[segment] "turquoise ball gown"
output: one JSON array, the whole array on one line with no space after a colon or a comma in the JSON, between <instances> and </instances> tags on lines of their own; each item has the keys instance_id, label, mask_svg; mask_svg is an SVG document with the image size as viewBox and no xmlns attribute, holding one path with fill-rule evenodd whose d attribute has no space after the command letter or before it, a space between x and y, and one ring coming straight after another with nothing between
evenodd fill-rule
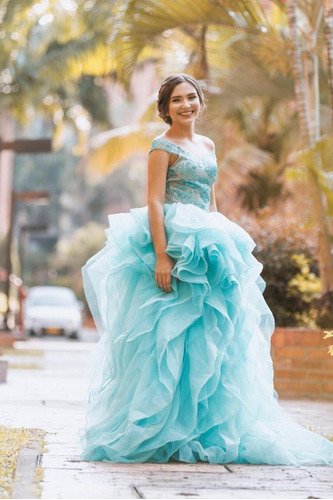
<instances>
[{"instance_id":1,"label":"turquoise ball gown","mask_svg":"<svg viewBox=\"0 0 333 500\"><path fill-rule=\"evenodd\" d=\"M214 151L205 157L197 157L166 139L155 138L150 149L162 149L178 155L177 161L168 169L164 210L168 253L175 261L172 277L172 292L166 294L155 284L154 273L156 260L149 227L147 207L131 209L130 213L110 215L105 247L88 260L82 271L85 295L101 336L93 354L95 370L90 383L85 428L81 436L82 451L81 458L85 460L119 462L156 462L179 461L188 462L278 464L295 465L333 464L333 443L294 422L278 403L278 397L273 385L273 368L270 353L270 341L274 328L274 318L263 297L265 283L261 277L262 266L252 254L255 243L246 231L218 212L209 212L210 189L218 173Z\"/></svg>"}]
</instances>

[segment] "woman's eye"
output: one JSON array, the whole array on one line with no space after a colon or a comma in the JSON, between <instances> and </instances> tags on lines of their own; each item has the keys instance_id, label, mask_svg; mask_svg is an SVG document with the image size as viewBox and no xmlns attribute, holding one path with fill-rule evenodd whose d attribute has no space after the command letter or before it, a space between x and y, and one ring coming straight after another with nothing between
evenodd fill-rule
<instances>
[{"instance_id":1,"label":"woman's eye","mask_svg":"<svg viewBox=\"0 0 333 500\"><path fill-rule=\"evenodd\" d=\"M170 101L173 103L179 102L182 100L179 98L175 98ZM197 96L195 95L190 96L188 98L189 100L193 100L197 99Z\"/></svg>"}]
</instances>

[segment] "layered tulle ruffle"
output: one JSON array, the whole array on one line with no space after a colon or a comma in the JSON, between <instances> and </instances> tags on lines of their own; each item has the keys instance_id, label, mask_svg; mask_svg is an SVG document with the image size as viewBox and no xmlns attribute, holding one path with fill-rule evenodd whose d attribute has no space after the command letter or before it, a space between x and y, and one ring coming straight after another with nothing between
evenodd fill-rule
<instances>
[{"instance_id":1,"label":"layered tulle ruffle","mask_svg":"<svg viewBox=\"0 0 333 500\"><path fill-rule=\"evenodd\" d=\"M265 284L260 275L262 266L251 253L255 245L247 232L216 211L208 213L193 205L165 204L165 225L168 242L167 252L175 261L172 277L172 292L167 294L157 287L154 279L155 255L149 228L147 207L133 209L130 213L110 215L106 246L88 261L82 270L86 297L101 335L93 355L94 371L90 387L86 427L82 436L82 459L120 462L165 462L172 460L189 462L206 461L213 463L243 462L248 463L294 464L333 463L333 443L293 422L279 405L273 385L273 369L270 354L270 340L274 327L274 319L262 295Z\"/></svg>"}]
</instances>

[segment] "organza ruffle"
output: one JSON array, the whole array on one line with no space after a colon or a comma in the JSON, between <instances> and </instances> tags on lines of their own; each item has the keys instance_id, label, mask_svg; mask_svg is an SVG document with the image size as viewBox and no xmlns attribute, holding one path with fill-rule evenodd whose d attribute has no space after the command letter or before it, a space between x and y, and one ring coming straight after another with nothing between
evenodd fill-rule
<instances>
[{"instance_id":1,"label":"organza ruffle","mask_svg":"<svg viewBox=\"0 0 333 500\"><path fill-rule=\"evenodd\" d=\"M101 336L93 354L94 373L90 383L86 427L81 436L83 459L118 462L165 462L172 460L188 462L207 461L213 463L239 462L299 465L333 463L333 443L295 423L279 405L273 385L273 369L270 353L270 339L274 329L274 319L262 295L266 284L260 276L262 266L252 254L255 243L246 231L219 213L205 211L192 204L165 204L165 225L168 243L167 252L176 261L172 276L172 292L167 294L157 287L154 279L155 255L149 228L147 207L133 209L127 214L110 215L106 246L88 261L82 270L86 297Z\"/></svg>"}]
</instances>

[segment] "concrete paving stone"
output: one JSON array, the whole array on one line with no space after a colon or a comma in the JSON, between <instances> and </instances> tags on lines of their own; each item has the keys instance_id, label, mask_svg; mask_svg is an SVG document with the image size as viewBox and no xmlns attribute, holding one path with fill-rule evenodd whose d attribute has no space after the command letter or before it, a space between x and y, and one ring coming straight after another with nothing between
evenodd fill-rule
<instances>
[{"instance_id":1,"label":"concrete paving stone","mask_svg":"<svg viewBox=\"0 0 333 500\"><path fill-rule=\"evenodd\" d=\"M99 499L110 498L136 498L132 495L131 488L128 484L124 484L111 478L108 474L101 474L97 475L85 474L80 475L78 471L50 470L45 471L43 483L42 498L49 499L57 498L68 499L78 499L94 498Z\"/></svg>"},{"instance_id":2,"label":"concrete paving stone","mask_svg":"<svg viewBox=\"0 0 333 500\"><path fill-rule=\"evenodd\" d=\"M11 497L14 499L32 499L39 498L38 492L35 481L35 475L38 464L38 458L41 453L41 448L40 443L36 442L31 444L32 448L25 448L20 452L16 466L14 482Z\"/></svg>"},{"instance_id":3,"label":"concrete paving stone","mask_svg":"<svg viewBox=\"0 0 333 500\"><path fill-rule=\"evenodd\" d=\"M160 490L158 498L156 495L156 488L149 489L144 487L144 490L139 490L142 496L137 498L155 499L156 498L162 499L193 498L216 499L272 499L290 499L291 495L290 492L267 491L251 489L233 489L231 490L227 489L221 490L220 488L215 490L213 489L206 489L202 488L198 489L187 489L186 492L178 488ZM305 499L304 492L300 491L293 491L292 498L297 499ZM320 498L329 498L323 496Z\"/></svg>"},{"instance_id":4,"label":"concrete paving stone","mask_svg":"<svg viewBox=\"0 0 333 500\"><path fill-rule=\"evenodd\" d=\"M127 498L129 490L135 486L136 491L141 492L141 498L176 498L195 495L200 498L306 498L312 497L317 498L329 498L332 492L327 488L322 488L317 485L298 484L293 485L289 478L281 478L282 485L271 481L271 474L276 474L274 469L268 468L265 475L261 475L259 485L248 476L235 478L233 473L225 474L201 472L194 474L187 474L184 478L184 473L177 473L149 476L146 471L138 475L129 468L127 474L105 470L93 472L74 470L72 474L71 482L61 482L61 489L57 489L58 498L88 498L91 493L91 485L94 485L92 498L105 498L103 494L105 487L111 498L117 498L115 494L122 492L126 495L119 498ZM86 496L77 497L73 496L73 480L75 485L75 494L79 494L83 485ZM52 474L49 469L46 480L53 484ZM56 478L58 471L54 470L53 473ZM43 495L48 490L43 489ZM53 495L57 492L53 490Z\"/></svg>"}]
</instances>

